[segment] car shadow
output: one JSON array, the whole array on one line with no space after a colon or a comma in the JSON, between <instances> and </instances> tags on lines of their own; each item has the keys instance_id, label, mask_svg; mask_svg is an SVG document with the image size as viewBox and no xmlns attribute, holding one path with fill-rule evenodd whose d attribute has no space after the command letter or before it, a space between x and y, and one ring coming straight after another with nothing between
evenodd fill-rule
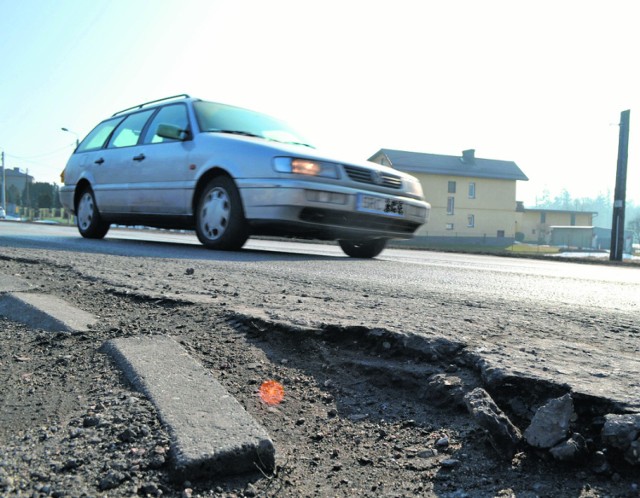
<instances>
[{"instance_id":1,"label":"car shadow","mask_svg":"<svg viewBox=\"0 0 640 498\"><path fill-rule=\"evenodd\" d=\"M253 241L266 242L266 239L249 239L246 247L238 251L218 251L205 248L195 238L185 234L173 234L184 240L174 241L132 238L111 232L103 240L93 240L75 236L60 235L43 233L35 236L31 234L23 236L17 235L3 237L4 246L27 249L40 249L52 251L87 253L131 257L137 258L146 257L169 259L212 261L247 262L328 261L352 264L366 260L351 258L343 254L337 246L325 245L336 249L336 254L312 254L311 243L309 251L251 247ZM290 241L278 239L276 244L285 245ZM305 241L295 240L291 244L305 244Z\"/></svg>"}]
</instances>

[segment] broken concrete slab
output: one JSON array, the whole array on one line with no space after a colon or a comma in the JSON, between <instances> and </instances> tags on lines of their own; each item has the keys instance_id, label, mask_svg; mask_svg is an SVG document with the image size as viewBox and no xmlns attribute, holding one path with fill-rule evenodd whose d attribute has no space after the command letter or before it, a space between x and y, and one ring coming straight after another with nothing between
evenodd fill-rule
<instances>
[{"instance_id":1,"label":"broken concrete slab","mask_svg":"<svg viewBox=\"0 0 640 498\"><path fill-rule=\"evenodd\" d=\"M464 399L468 410L471 415L478 424L487 431L488 437L490 442L499 455L506 459L510 460L515 453L522 439L521 432L510 420L507 416L496 404L489 394L483 388L476 388L465 396Z\"/></svg>"},{"instance_id":2,"label":"broken concrete slab","mask_svg":"<svg viewBox=\"0 0 640 498\"><path fill-rule=\"evenodd\" d=\"M607 414L605 417L605 423L602 430L601 436L606 443L616 448L626 450L632 442L640 438L640 414Z\"/></svg>"},{"instance_id":3,"label":"broken concrete slab","mask_svg":"<svg viewBox=\"0 0 640 498\"><path fill-rule=\"evenodd\" d=\"M173 470L176 478L185 479L209 478L213 476L238 474L262 470L269 473L275 466L275 450L272 442L266 431L220 383L178 343L168 336L154 336L113 339L103 345L102 351L110 355L135 387L146 395L156 407L160 418L170 434Z\"/></svg>"},{"instance_id":4,"label":"broken concrete slab","mask_svg":"<svg viewBox=\"0 0 640 498\"><path fill-rule=\"evenodd\" d=\"M627 450L624 455L626 461L633 465L640 465L640 440L635 440L637 441L632 442Z\"/></svg>"},{"instance_id":5,"label":"broken concrete slab","mask_svg":"<svg viewBox=\"0 0 640 498\"><path fill-rule=\"evenodd\" d=\"M602 430L601 435L604 442L615 448L625 452L625 459L633 465L640 465L640 414L609 414L605 416L605 423Z\"/></svg>"},{"instance_id":6,"label":"broken concrete slab","mask_svg":"<svg viewBox=\"0 0 640 498\"><path fill-rule=\"evenodd\" d=\"M572 437L556 445L549 450L551 454L556 460L563 461L574 461L586 456L588 452L586 439L581 434L575 433Z\"/></svg>"},{"instance_id":7,"label":"broken concrete slab","mask_svg":"<svg viewBox=\"0 0 640 498\"><path fill-rule=\"evenodd\" d=\"M0 294L0 315L15 321L23 323L31 327L54 332L60 332L86 331L98 321L94 316L73 306L61 299L51 295L22 292L11 292L4 294Z\"/></svg>"},{"instance_id":8,"label":"broken concrete slab","mask_svg":"<svg viewBox=\"0 0 640 498\"><path fill-rule=\"evenodd\" d=\"M529 445L539 448L551 448L567 438L571 420L575 416L572 397L569 393L559 398L550 400L543 406L538 409L533 418L530 425L524 432L524 437Z\"/></svg>"}]
</instances>

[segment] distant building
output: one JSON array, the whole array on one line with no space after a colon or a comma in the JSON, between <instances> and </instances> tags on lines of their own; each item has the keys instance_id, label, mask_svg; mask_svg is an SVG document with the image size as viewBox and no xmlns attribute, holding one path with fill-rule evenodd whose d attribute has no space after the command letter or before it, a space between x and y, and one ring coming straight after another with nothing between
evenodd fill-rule
<instances>
[{"instance_id":1,"label":"distant building","mask_svg":"<svg viewBox=\"0 0 640 498\"><path fill-rule=\"evenodd\" d=\"M0 168L0 201L2 198L2 193L4 192L5 197L4 201L7 209L7 214L14 214L16 207L15 202L19 199L23 201L22 196L25 191L25 188L34 183L34 177L20 171L19 167L15 167L10 169L6 167L4 173ZM2 185L3 177L6 183L4 186Z\"/></svg>"},{"instance_id":2,"label":"distant building","mask_svg":"<svg viewBox=\"0 0 640 498\"><path fill-rule=\"evenodd\" d=\"M550 234L549 244L553 246L581 249L596 249L597 238L594 232L594 226L549 226Z\"/></svg>"},{"instance_id":3,"label":"distant building","mask_svg":"<svg viewBox=\"0 0 640 498\"><path fill-rule=\"evenodd\" d=\"M523 208L520 216L518 220L518 231L522 233L524 238L524 242L546 244L552 243L551 239L552 227L592 227L594 216L598 216L596 212L586 211L561 210L541 208ZM588 245L584 247L592 247Z\"/></svg>"},{"instance_id":4,"label":"distant building","mask_svg":"<svg viewBox=\"0 0 640 498\"><path fill-rule=\"evenodd\" d=\"M13 186L20 192L22 192L27 184L32 184L34 181L34 177L25 173L21 172L17 166L11 169L7 168L4 173L4 176L6 180L6 188L7 190ZM2 181L1 177L0 181Z\"/></svg>"},{"instance_id":5,"label":"distant building","mask_svg":"<svg viewBox=\"0 0 640 498\"><path fill-rule=\"evenodd\" d=\"M508 161L477 158L473 149L463 151L462 156L454 156L386 149L381 149L368 160L412 174L420 180L426 198L432 208L429 222L416 232L416 240L450 243L505 245L511 244L515 238L517 227L516 181L528 181L527 177L513 161Z\"/></svg>"},{"instance_id":6,"label":"distant building","mask_svg":"<svg viewBox=\"0 0 640 498\"><path fill-rule=\"evenodd\" d=\"M612 229L608 228L594 227L595 243L594 248L598 249L607 250L611 250ZM622 251L629 254L633 254L633 247L634 233L628 229L624 231L623 241L624 247Z\"/></svg>"}]
</instances>

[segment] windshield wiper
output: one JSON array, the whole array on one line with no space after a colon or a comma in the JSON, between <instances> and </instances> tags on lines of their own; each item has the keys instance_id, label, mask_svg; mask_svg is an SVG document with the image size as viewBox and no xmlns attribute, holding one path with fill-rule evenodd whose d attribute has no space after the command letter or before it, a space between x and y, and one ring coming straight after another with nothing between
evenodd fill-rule
<instances>
[{"instance_id":1,"label":"windshield wiper","mask_svg":"<svg viewBox=\"0 0 640 498\"><path fill-rule=\"evenodd\" d=\"M275 139L249 132L240 130L224 129L210 129L206 131L208 132L221 133L234 134L252 137L261 138L265 140L286 144L303 146L315 149L314 146L306 143L294 141L284 141Z\"/></svg>"},{"instance_id":2,"label":"windshield wiper","mask_svg":"<svg viewBox=\"0 0 640 498\"><path fill-rule=\"evenodd\" d=\"M287 141L285 142L281 142L281 143L294 145L298 145L308 147L313 149L317 148L312 145L305 143L293 141Z\"/></svg>"},{"instance_id":3,"label":"windshield wiper","mask_svg":"<svg viewBox=\"0 0 640 498\"><path fill-rule=\"evenodd\" d=\"M266 138L261 135L255 134L253 133L240 130L215 129L210 129L206 131L208 132L223 133L232 134L236 134L246 136L261 138Z\"/></svg>"}]
</instances>

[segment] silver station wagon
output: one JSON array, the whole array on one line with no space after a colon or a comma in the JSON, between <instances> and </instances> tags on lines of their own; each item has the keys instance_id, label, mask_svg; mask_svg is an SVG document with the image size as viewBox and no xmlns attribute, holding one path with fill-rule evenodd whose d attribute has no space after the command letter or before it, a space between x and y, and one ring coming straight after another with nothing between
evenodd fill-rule
<instances>
[{"instance_id":1,"label":"silver station wagon","mask_svg":"<svg viewBox=\"0 0 640 498\"><path fill-rule=\"evenodd\" d=\"M79 232L83 237L99 239L104 237L112 223L167 228L194 229L201 243L210 249L239 250L251 235L270 235L338 241L344 252L351 257L370 258L377 256L392 238L408 239L427 220L430 207L424 200L421 185L416 178L391 168L365 161L359 162L347 161L319 152L282 121L266 115L241 108L179 95L146 103L119 112L97 125L77 147L62 173L61 203L76 215Z\"/></svg>"}]
</instances>

